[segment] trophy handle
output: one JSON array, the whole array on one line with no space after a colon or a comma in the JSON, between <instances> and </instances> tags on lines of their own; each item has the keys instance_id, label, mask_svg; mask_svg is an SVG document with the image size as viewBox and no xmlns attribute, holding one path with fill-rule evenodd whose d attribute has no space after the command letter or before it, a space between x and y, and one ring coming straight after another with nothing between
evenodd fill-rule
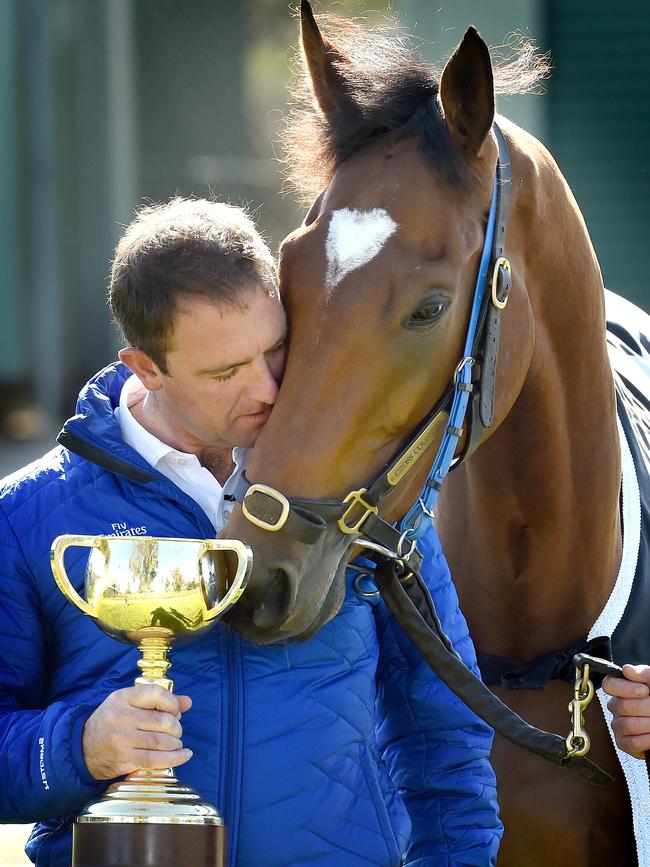
<instances>
[{"instance_id":1,"label":"trophy handle","mask_svg":"<svg viewBox=\"0 0 650 867\"><path fill-rule=\"evenodd\" d=\"M207 611L205 621L209 622L223 614L236 602L243 592L247 584L252 570L253 560L252 550L246 543L236 540L209 539L203 541L203 550L199 556L199 560L210 551L228 551L235 552L238 556L238 563L235 577L224 598Z\"/></svg>"},{"instance_id":2,"label":"trophy handle","mask_svg":"<svg viewBox=\"0 0 650 867\"><path fill-rule=\"evenodd\" d=\"M84 613L92 617L96 617L94 609L87 601L80 596L71 583L64 566L64 554L68 547L78 547L99 548L99 543L96 537L67 534L56 537L52 544L50 554L51 566L54 577L59 588L66 598L75 605Z\"/></svg>"}]
</instances>

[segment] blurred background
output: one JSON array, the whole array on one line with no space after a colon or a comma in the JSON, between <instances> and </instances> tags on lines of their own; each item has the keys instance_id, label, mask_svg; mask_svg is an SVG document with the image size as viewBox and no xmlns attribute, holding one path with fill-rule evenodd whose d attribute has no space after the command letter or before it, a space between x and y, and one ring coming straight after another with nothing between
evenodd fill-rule
<instances>
[{"instance_id":1,"label":"blurred background","mask_svg":"<svg viewBox=\"0 0 650 867\"><path fill-rule=\"evenodd\" d=\"M145 200L162 201L176 193L214 196L251 207L273 248L303 217L291 195L281 196L282 178L272 145L281 127L298 24L285 0L0 0L0 313L0 476L48 449L63 419L72 413L77 391L90 375L114 358L119 343L105 306L106 279L114 243L136 207ZM650 236L650 10L646 0L613 4L602 0L396 0L391 5L406 29L421 40L420 52L440 65L472 23L492 46L500 46L514 30L533 37L552 57L554 71L543 95L504 99L498 109L539 137L555 155L585 215L609 287L650 309L648 251ZM388 3L344 1L315 3L316 10L384 17ZM0 830L0 867L27 862L10 853L10 829ZM24 829L17 830L20 850Z\"/></svg>"},{"instance_id":2,"label":"blurred background","mask_svg":"<svg viewBox=\"0 0 650 867\"><path fill-rule=\"evenodd\" d=\"M286 82L298 25L284 0L0 0L0 300L0 431L3 445L47 436L71 410L80 384L114 357L118 340L105 309L105 284L112 250L121 228L144 200L161 201L176 193L210 195L251 206L273 247L303 217L291 196L280 196L282 178L273 148L286 106ZM615 6L605 0L446 0L397 0L392 5L406 28L422 41L421 52L440 64L472 22L495 47L516 29L531 36L552 53L554 72L544 95L504 99L499 109L540 137L556 156L585 214L604 272L606 285L648 306L650 102L647 95L650 66L650 11L645 0L631 0ZM387 2L315 4L346 15L364 9L381 18Z\"/></svg>"}]
</instances>

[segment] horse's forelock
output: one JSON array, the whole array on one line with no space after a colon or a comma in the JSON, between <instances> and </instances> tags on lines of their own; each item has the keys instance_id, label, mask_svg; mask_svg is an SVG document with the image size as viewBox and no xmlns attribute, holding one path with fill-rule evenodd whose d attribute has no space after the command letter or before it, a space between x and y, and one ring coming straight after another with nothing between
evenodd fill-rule
<instances>
[{"instance_id":1,"label":"horse's forelock","mask_svg":"<svg viewBox=\"0 0 650 867\"><path fill-rule=\"evenodd\" d=\"M309 202L330 182L337 168L346 158L379 141L408 137L417 137L423 152L435 166L442 178L454 186L461 187L473 178L462 156L452 143L438 100L439 70L425 63L396 22L392 21L382 26L325 15L318 18L318 24L337 47L341 57L336 66L354 105L354 111L343 110L328 118L318 108L309 85L309 77L303 63L298 69L292 92L294 107L288 117L282 140L287 181L304 202ZM494 68L495 92L512 94L533 91L549 71L547 58L539 56L528 39L509 45L514 58L500 61Z\"/></svg>"}]
</instances>

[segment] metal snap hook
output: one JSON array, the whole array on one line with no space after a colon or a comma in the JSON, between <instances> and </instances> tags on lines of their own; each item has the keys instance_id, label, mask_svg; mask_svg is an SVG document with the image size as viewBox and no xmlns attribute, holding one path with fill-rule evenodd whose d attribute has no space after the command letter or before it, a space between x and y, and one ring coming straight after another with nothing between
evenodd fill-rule
<instances>
[{"instance_id":1,"label":"metal snap hook","mask_svg":"<svg viewBox=\"0 0 650 867\"><path fill-rule=\"evenodd\" d=\"M413 531L413 528L407 528L400 536L397 546L398 559L403 562L411 557L416 547L417 543L417 539L410 539L410 535ZM407 540L411 542L411 548L405 553L403 549L404 544Z\"/></svg>"},{"instance_id":2,"label":"metal snap hook","mask_svg":"<svg viewBox=\"0 0 650 867\"><path fill-rule=\"evenodd\" d=\"M373 551L387 557L389 559L394 560L399 558L396 552L389 549L382 545L360 537L355 540L354 544Z\"/></svg>"}]
</instances>

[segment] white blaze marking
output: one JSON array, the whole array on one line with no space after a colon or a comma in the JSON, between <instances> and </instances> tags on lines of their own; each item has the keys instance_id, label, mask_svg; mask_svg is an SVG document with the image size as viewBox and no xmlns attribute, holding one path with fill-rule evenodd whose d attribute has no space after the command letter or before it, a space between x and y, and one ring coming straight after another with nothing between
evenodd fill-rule
<instances>
[{"instance_id":1,"label":"white blaze marking","mask_svg":"<svg viewBox=\"0 0 650 867\"><path fill-rule=\"evenodd\" d=\"M384 209L374 209L366 212L344 208L334 212L331 218L326 242L327 268L326 281L330 291L350 272L372 260L380 251L386 241L397 229L397 225Z\"/></svg>"}]
</instances>

